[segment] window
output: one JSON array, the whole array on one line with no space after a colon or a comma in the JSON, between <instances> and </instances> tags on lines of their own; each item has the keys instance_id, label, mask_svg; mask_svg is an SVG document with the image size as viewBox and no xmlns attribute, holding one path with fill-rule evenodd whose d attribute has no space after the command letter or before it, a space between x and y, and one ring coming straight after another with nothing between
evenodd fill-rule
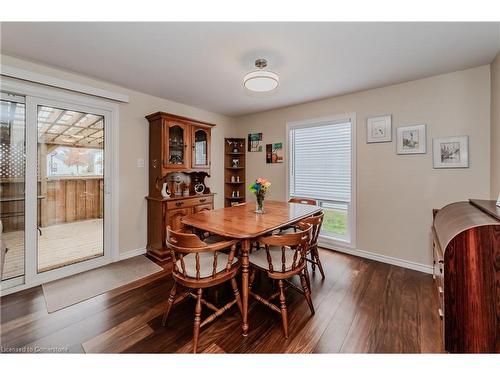
<instances>
[{"instance_id":1,"label":"window","mask_svg":"<svg viewBox=\"0 0 500 375\"><path fill-rule=\"evenodd\" d=\"M288 189L290 197L306 197L316 199L323 208L325 216L321 235L324 240L340 241L346 245L354 246L354 170L354 153L353 116L344 116L335 118L288 124L289 157L288 164Z\"/></svg>"},{"instance_id":2,"label":"window","mask_svg":"<svg viewBox=\"0 0 500 375\"><path fill-rule=\"evenodd\" d=\"M97 149L77 147L73 147L59 146L47 154L47 177L55 177L102 176L104 166L103 149Z\"/></svg>"}]
</instances>

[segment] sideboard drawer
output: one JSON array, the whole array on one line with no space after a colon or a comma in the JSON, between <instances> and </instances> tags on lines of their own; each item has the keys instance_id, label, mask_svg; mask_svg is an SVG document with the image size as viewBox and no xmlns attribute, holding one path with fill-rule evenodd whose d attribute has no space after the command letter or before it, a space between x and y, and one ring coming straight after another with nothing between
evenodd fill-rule
<instances>
[{"instance_id":1,"label":"sideboard drawer","mask_svg":"<svg viewBox=\"0 0 500 375\"><path fill-rule=\"evenodd\" d=\"M181 220L182 218L183 217L192 213L192 209L190 208L183 208L179 209L171 210L168 212L167 221L167 225L174 231L182 229L184 225Z\"/></svg>"},{"instance_id":2,"label":"sideboard drawer","mask_svg":"<svg viewBox=\"0 0 500 375\"><path fill-rule=\"evenodd\" d=\"M202 204L212 204L213 202L213 196L204 196L200 197L196 197L176 200L175 201L167 202L167 209L175 209L191 207Z\"/></svg>"}]
</instances>

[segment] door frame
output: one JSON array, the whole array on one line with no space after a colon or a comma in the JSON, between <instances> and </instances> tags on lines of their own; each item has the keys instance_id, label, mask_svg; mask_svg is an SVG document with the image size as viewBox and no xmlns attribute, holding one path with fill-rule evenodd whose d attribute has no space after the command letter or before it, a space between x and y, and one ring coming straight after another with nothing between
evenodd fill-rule
<instances>
[{"instance_id":1,"label":"door frame","mask_svg":"<svg viewBox=\"0 0 500 375\"><path fill-rule=\"evenodd\" d=\"M2 291L2 295L8 294L91 269L119 260L118 237L119 220L118 209L119 186L118 179L119 157L118 139L119 131L119 105L111 101L38 84L2 77L0 84L0 90L25 97L26 105L26 175L25 182L26 186L25 231L25 269L24 284L15 286ZM37 105L45 105L66 108L72 110L98 114L105 117L104 134L105 169L104 186L105 205L104 210L104 256L38 274L37 269L37 182L37 118Z\"/></svg>"}]
</instances>

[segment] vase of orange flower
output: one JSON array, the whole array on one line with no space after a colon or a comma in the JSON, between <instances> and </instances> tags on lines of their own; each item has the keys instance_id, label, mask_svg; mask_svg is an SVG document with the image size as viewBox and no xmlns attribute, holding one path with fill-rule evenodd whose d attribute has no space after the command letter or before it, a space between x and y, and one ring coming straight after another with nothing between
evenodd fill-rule
<instances>
[{"instance_id":1,"label":"vase of orange flower","mask_svg":"<svg viewBox=\"0 0 500 375\"><path fill-rule=\"evenodd\" d=\"M271 183L267 180L262 178L258 178L254 183L249 186L250 191L254 193L256 197L256 209L255 211L257 214L261 214L265 213L264 208L264 204L265 196L267 192L271 185Z\"/></svg>"}]
</instances>

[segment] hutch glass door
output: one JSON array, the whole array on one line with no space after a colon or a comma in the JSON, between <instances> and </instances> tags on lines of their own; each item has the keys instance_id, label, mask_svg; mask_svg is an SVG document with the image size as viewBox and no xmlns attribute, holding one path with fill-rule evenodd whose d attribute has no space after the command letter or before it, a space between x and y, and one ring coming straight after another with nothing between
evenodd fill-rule
<instances>
[{"instance_id":1,"label":"hutch glass door","mask_svg":"<svg viewBox=\"0 0 500 375\"><path fill-rule=\"evenodd\" d=\"M209 166L208 153L208 134L207 130L198 128L193 128L193 168L201 168L199 167L205 168Z\"/></svg>"},{"instance_id":2,"label":"hutch glass door","mask_svg":"<svg viewBox=\"0 0 500 375\"><path fill-rule=\"evenodd\" d=\"M173 123L168 125L167 137L168 135L168 151L166 157L166 164L165 162L167 168L182 168L186 166L186 158L187 156L186 152L187 146L186 129L184 125Z\"/></svg>"}]
</instances>

